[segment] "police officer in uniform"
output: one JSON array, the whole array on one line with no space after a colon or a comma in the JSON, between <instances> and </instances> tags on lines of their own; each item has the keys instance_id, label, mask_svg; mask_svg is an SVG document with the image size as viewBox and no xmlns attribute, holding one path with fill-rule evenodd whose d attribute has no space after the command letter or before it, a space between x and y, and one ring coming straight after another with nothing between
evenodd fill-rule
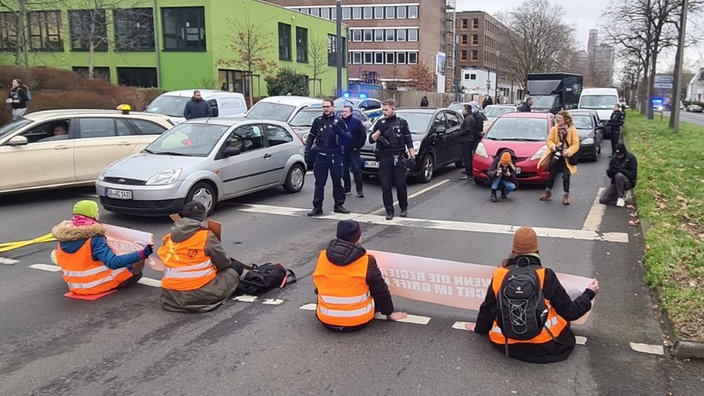
<instances>
[{"instance_id":1,"label":"police officer in uniform","mask_svg":"<svg viewBox=\"0 0 704 396\"><path fill-rule=\"evenodd\" d=\"M328 173L330 173L333 188L334 208L334 213L351 213L344 206L345 194L342 184L342 145L343 139L349 139L345 122L335 115L333 101L326 98L323 102L323 114L315 119L311 127L310 133L307 139L305 153L307 159L314 154L315 158L314 168L315 188L313 200L313 209L306 215L314 216L323 214L322 206L324 195L324 188L327 181Z\"/></svg>"},{"instance_id":2,"label":"police officer in uniform","mask_svg":"<svg viewBox=\"0 0 704 396\"><path fill-rule=\"evenodd\" d=\"M407 149L411 159L415 159L415 152L411 135L407 122L403 119L396 116L395 111L395 100L389 99L382 102L382 109L384 116L376 125L376 130L370 134L369 141L376 144L376 150L378 154L379 166L379 177L382 189L382 197L386 212L386 220L393 220L394 213L392 187L396 187L401 217L406 217L408 205L406 182L406 170L405 163Z\"/></svg>"}]
</instances>

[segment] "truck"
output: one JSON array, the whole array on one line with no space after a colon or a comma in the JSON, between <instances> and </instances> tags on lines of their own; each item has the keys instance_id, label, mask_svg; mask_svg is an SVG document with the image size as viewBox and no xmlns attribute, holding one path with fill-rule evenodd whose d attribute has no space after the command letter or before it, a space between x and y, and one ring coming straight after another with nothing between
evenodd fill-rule
<instances>
[{"instance_id":1,"label":"truck","mask_svg":"<svg viewBox=\"0 0 704 396\"><path fill-rule=\"evenodd\" d=\"M533 100L532 111L541 112L551 112L556 115L560 110L576 109L578 106L583 84L583 79L582 75L578 74L558 72L550 73L528 73L527 76L526 98L530 96Z\"/></svg>"}]
</instances>

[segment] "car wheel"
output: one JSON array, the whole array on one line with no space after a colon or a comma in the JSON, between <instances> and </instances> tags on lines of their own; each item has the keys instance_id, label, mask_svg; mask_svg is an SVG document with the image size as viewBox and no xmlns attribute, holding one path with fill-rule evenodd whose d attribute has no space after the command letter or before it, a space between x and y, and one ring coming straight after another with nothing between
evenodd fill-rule
<instances>
[{"instance_id":1,"label":"car wheel","mask_svg":"<svg viewBox=\"0 0 704 396\"><path fill-rule=\"evenodd\" d=\"M283 185L284 190L288 193L295 193L300 191L303 187L305 179L305 172L303 165L297 163L292 166L289 171L286 177L285 181Z\"/></svg>"},{"instance_id":2,"label":"car wheel","mask_svg":"<svg viewBox=\"0 0 704 396\"><path fill-rule=\"evenodd\" d=\"M434 172L434 160L431 154L426 154L422 159L420 170L419 179L424 183L428 183L432 179Z\"/></svg>"},{"instance_id":3,"label":"car wheel","mask_svg":"<svg viewBox=\"0 0 704 396\"><path fill-rule=\"evenodd\" d=\"M204 181L202 181L197 183L192 187L187 195L186 199L186 203L195 200L201 202L205 206L207 215L210 215L214 210L215 206L217 202L217 194L215 189L213 185Z\"/></svg>"}]
</instances>

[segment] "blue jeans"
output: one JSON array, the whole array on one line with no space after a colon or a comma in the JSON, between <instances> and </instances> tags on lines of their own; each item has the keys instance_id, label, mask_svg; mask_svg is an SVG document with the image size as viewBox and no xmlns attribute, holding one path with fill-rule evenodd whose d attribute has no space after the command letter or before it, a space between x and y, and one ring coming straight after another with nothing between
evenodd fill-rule
<instances>
[{"instance_id":1,"label":"blue jeans","mask_svg":"<svg viewBox=\"0 0 704 396\"><path fill-rule=\"evenodd\" d=\"M494 178L492 185L492 190L496 190L500 189L506 195L513 191L515 191L517 187L516 184L510 181L504 181L501 175Z\"/></svg>"}]
</instances>

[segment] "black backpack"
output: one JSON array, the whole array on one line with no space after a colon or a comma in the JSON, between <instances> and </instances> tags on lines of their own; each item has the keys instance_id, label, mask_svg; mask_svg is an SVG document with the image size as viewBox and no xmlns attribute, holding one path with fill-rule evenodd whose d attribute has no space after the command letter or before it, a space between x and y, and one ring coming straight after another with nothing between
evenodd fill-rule
<instances>
[{"instance_id":1,"label":"black backpack","mask_svg":"<svg viewBox=\"0 0 704 396\"><path fill-rule=\"evenodd\" d=\"M293 271L285 268L279 263L274 264L270 263L260 265L253 264L252 269L248 271L240 281L237 290L237 294L246 294L255 295L263 293L275 287L282 288L288 284L296 283L296 277Z\"/></svg>"},{"instance_id":2,"label":"black backpack","mask_svg":"<svg viewBox=\"0 0 704 396\"><path fill-rule=\"evenodd\" d=\"M521 257L515 265L509 266L509 270L504 278L497 297L497 322L506 340L506 353L508 357L508 339L523 340L528 340L540 334L546 323L548 311L539 278L536 272L537 266L528 266L529 258Z\"/></svg>"}]
</instances>

